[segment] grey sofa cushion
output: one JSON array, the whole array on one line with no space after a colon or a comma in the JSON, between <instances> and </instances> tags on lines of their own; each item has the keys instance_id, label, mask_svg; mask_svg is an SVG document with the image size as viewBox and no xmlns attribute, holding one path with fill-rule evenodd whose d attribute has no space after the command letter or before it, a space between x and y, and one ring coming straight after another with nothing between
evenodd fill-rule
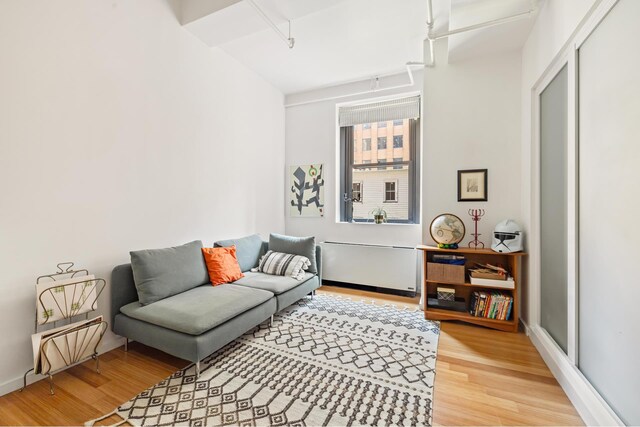
<instances>
[{"instance_id":1,"label":"grey sofa cushion","mask_svg":"<svg viewBox=\"0 0 640 427\"><path fill-rule=\"evenodd\" d=\"M122 307L120 311L127 316L156 325L191 335L199 335L271 299L274 294L263 290L230 284L215 286L208 285L195 288L167 298L150 305L142 306L137 302L130 303Z\"/></svg>"},{"instance_id":2,"label":"grey sofa cushion","mask_svg":"<svg viewBox=\"0 0 640 427\"><path fill-rule=\"evenodd\" d=\"M180 358L196 362L211 354L264 321L276 312L277 304L276 298L272 297L271 299L241 314L214 328L196 336L187 334L135 319L119 312L115 317L113 331L120 336L127 337L141 343L163 351Z\"/></svg>"},{"instance_id":3,"label":"grey sofa cushion","mask_svg":"<svg viewBox=\"0 0 640 427\"><path fill-rule=\"evenodd\" d=\"M252 235L241 238L216 241L213 246L220 247L229 247L235 245L236 247L236 256L242 272L248 271L257 266L263 251L262 242L262 238L257 234Z\"/></svg>"},{"instance_id":4,"label":"grey sofa cushion","mask_svg":"<svg viewBox=\"0 0 640 427\"><path fill-rule=\"evenodd\" d=\"M198 240L180 246L168 248L134 251L130 252L132 270L140 304L147 305L204 284L209 282L208 271L201 251L202 242Z\"/></svg>"},{"instance_id":5,"label":"grey sofa cushion","mask_svg":"<svg viewBox=\"0 0 640 427\"><path fill-rule=\"evenodd\" d=\"M284 293L280 294L276 296L277 302L277 310L279 311L285 308L301 299L306 295L316 289L320 287L319 278L318 276L313 276L302 284Z\"/></svg>"},{"instance_id":6,"label":"grey sofa cushion","mask_svg":"<svg viewBox=\"0 0 640 427\"><path fill-rule=\"evenodd\" d=\"M266 290L276 295L278 295L288 291L314 277L314 275L310 273L305 273L303 280L297 280L291 277L271 275L259 272L246 272L244 277L232 283L256 289Z\"/></svg>"},{"instance_id":7,"label":"grey sofa cushion","mask_svg":"<svg viewBox=\"0 0 640 427\"><path fill-rule=\"evenodd\" d=\"M311 264L308 270L310 273L317 274L318 272L316 260L316 250L315 237L297 237L281 235L272 233L269 240L269 249L275 252L280 252L304 256L310 260Z\"/></svg>"}]
</instances>

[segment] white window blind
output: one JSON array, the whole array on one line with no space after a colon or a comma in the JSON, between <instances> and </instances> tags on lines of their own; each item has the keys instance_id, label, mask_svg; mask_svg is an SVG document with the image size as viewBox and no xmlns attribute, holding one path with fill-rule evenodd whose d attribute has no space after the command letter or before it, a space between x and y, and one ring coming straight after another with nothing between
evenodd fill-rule
<instances>
[{"instance_id":1,"label":"white window blind","mask_svg":"<svg viewBox=\"0 0 640 427\"><path fill-rule=\"evenodd\" d=\"M381 122L411 118L418 118L420 115L420 96L413 96L404 98L397 99L362 105L339 107L339 123L340 127L357 125L357 124Z\"/></svg>"}]
</instances>

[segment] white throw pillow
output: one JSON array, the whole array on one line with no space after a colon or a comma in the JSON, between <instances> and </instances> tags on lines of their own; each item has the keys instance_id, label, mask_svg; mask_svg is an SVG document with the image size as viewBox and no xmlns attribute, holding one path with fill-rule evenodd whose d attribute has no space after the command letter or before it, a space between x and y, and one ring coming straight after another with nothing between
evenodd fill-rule
<instances>
[{"instance_id":1,"label":"white throw pillow","mask_svg":"<svg viewBox=\"0 0 640 427\"><path fill-rule=\"evenodd\" d=\"M303 280L305 276L305 270L309 268L310 262L308 258L303 256L276 252L269 250L266 254L261 257L258 267L251 270L262 272L267 274L285 276L291 277L297 280Z\"/></svg>"}]
</instances>

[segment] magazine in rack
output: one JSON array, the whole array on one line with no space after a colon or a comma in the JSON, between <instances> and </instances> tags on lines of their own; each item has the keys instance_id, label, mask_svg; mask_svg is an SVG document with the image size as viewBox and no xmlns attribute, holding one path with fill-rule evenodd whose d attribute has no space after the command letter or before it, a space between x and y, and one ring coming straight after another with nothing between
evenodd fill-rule
<instances>
[{"instance_id":1,"label":"magazine in rack","mask_svg":"<svg viewBox=\"0 0 640 427\"><path fill-rule=\"evenodd\" d=\"M33 367L26 372L23 378L24 384L22 389L26 387L28 373L48 375L50 384L50 393L54 394L52 374L90 359L96 360L96 370L99 374L99 362L97 348L107 328L107 322L100 316L89 319L89 313L97 309L98 299L106 284L105 280L89 274L87 270L72 270L73 263L59 263L57 273L38 277L36 284L36 301L34 334L32 335ZM83 314L85 320L75 321ZM67 323L58 327L58 322Z\"/></svg>"},{"instance_id":2,"label":"magazine in rack","mask_svg":"<svg viewBox=\"0 0 640 427\"><path fill-rule=\"evenodd\" d=\"M57 371L78 361L85 360L92 356L101 338L100 327L103 322L103 317L99 316L92 319L78 322L31 335L34 358L34 373L37 374Z\"/></svg>"}]
</instances>

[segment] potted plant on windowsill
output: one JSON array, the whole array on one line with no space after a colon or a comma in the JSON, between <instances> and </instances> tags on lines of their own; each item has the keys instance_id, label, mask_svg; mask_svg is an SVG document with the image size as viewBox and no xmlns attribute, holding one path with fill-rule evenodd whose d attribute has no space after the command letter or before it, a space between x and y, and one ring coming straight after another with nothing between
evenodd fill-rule
<instances>
[{"instance_id":1,"label":"potted plant on windowsill","mask_svg":"<svg viewBox=\"0 0 640 427\"><path fill-rule=\"evenodd\" d=\"M369 213L373 215L373 217L375 224L379 224L386 223L387 221L387 214L386 210L380 207L374 209Z\"/></svg>"}]
</instances>

